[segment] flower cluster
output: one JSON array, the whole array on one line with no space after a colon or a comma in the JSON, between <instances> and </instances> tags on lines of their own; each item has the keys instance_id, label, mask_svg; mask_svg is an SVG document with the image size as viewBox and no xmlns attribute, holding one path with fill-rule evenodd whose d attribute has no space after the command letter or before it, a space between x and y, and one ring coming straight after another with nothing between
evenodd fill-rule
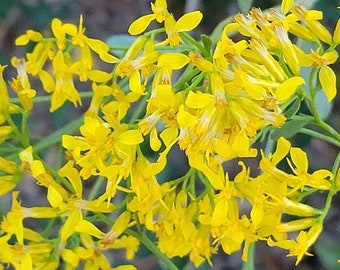
<instances>
[{"instance_id":1,"label":"flower cluster","mask_svg":"<svg viewBox=\"0 0 340 270\"><path fill-rule=\"evenodd\" d=\"M200 11L188 13L176 20L168 10L166 0L157 0L150 5L152 13L141 17L130 25L129 34L138 36L120 58L114 55L106 42L86 36L82 16L78 26L55 19L51 23L51 38L31 29L16 39L16 46L34 44L33 50L23 58L13 57L12 64L18 74L9 84L19 98L11 99L3 75L5 66L0 66L0 149L13 149L0 157L0 195L12 192L12 207L2 219L0 226L0 270L10 263L15 269L77 269L81 264L86 269L136 269L132 264L113 267L107 251L125 248L127 261L133 258L140 245L144 245L171 269L177 269L170 258L187 256L196 267L206 261L212 265L213 257L220 247L227 255L243 249L242 259L247 262L250 246L259 241L288 250L290 256L296 256L298 264L321 233L332 198L340 187L337 172L340 160L335 160L333 170L319 169L311 171L306 153L282 136L276 136L284 125L296 121L320 127L320 132L305 128L298 130L340 146L340 135L320 117L316 104L317 93L322 93L330 103L336 95L336 76L330 65L337 60L336 46L340 43L340 20L332 34L321 24L322 12L306 9L301 5L293 6L293 1L283 0L281 10L273 9L263 11L254 7L248 14L238 14L224 27L215 45L206 35L198 39L187 33L197 27L203 17ZM31 78L37 78L50 100L50 111L55 112L68 101L78 106L87 92L79 91L78 84L84 82L91 84L91 103L82 117L80 129L75 133L61 132L60 142L65 151L63 167L51 168L39 155L43 147L31 142L27 120L39 92L32 88ZM21 205L17 183L32 179L45 190L46 205L27 207ZM166 171L174 168L167 155L177 147L183 152L188 164L188 171L178 179L168 179ZM318 192L327 192L324 209L310 205L309 196ZM231 179L224 165L234 158L240 159L238 173ZM24 221L30 219L49 220L47 228L30 227ZM258 159L258 170L255 174L241 158ZM309 42L313 48L309 52L298 46L297 40ZM309 115L300 113L299 108L302 103L308 104ZM153 20L162 26L145 32ZM268 142L266 149L258 150L260 140ZM110 70L99 69L97 62L103 62ZM21 126L15 123L14 115L20 115ZM92 184L90 192L85 192L85 182Z\"/></svg>"}]
</instances>

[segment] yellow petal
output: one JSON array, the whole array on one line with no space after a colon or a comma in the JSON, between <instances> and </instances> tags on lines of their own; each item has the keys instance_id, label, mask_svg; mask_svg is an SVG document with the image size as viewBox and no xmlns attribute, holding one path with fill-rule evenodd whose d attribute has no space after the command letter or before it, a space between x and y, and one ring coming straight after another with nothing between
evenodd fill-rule
<instances>
[{"instance_id":1,"label":"yellow petal","mask_svg":"<svg viewBox=\"0 0 340 270\"><path fill-rule=\"evenodd\" d=\"M177 121L180 127L189 127L193 125L198 122L198 117L195 116L184 110L184 106L182 104L179 109L179 111L177 115Z\"/></svg>"},{"instance_id":2,"label":"yellow petal","mask_svg":"<svg viewBox=\"0 0 340 270\"><path fill-rule=\"evenodd\" d=\"M326 64L328 65L332 64L336 62L338 58L338 53L335 51L329 51L331 52L327 52L322 55L322 58L326 60Z\"/></svg>"},{"instance_id":3,"label":"yellow petal","mask_svg":"<svg viewBox=\"0 0 340 270\"><path fill-rule=\"evenodd\" d=\"M41 70L39 73L39 78L43 85L44 90L48 93L50 93L54 91L55 87L54 79L53 78L50 74L50 73L44 70Z\"/></svg>"},{"instance_id":4,"label":"yellow petal","mask_svg":"<svg viewBox=\"0 0 340 270\"><path fill-rule=\"evenodd\" d=\"M56 208L60 207L63 203L63 199L60 193L51 185L48 186L47 198L51 206Z\"/></svg>"},{"instance_id":5,"label":"yellow petal","mask_svg":"<svg viewBox=\"0 0 340 270\"><path fill-rule=\"evenodd\" d=\"M190 31L197 27L198 23L199 24L203 17L202 13L199 11L195 11L183 15L181 18L180 17L176 23L175 28L176 33L177 32L186 31Z\"/></svg>"},{"instance_id":6,"label":"yellow petal","mask_svg":"<svg viewBox=\"0 0 340 270\"><path fill-rule=\"evenodd\" d=\"M88 75L89 79L95 82L106 82L112 78L112 75L109 73L99 70L92 70L88 72Z\"/></svg>"},{"instance_id":7,"label":"yellow petal","mask_svg":"<svg viewBox=\"0 0 340 270\"><path fill-rule=\"evenodd\" d=\"M336 42L334 43L339 44L340 42L340 19L338 19L334 32L333 37L333 42Z\"/></svg>"},{"instance_id":8,"label":"yellow petal","mask_svg":"<svg viewBox=\"0 0 340 270\"><path fill-rule=\"evenodd\" d=\"M81 198L82 196L83 188L79 173L78 173L77 169L73 167L73 163L72 161L68 161L60 170L58 170L59 175L63 177L66 177L71 183L75 191L77 198Z\"/></svg>"},{"instance_id":9,"label":"yellow petal","mask_svg":"<svg viewBox=\"0 0 340 270\"><path fill-rule=\"evenodd\" d=\"M140 143L144 140L142 135L140 131L138 130L128 130L119 135L118 139L120 143L128 145L135 145Z\"/></svg>"},{"instance_id":10,"label":"yellow petal","mask_svg":"<svg viewBox=\"0 0 340 270\"><path fill-rule=\"evenodd\" d=\"M213 226L219 226L224 223L227 219L228 209L228 200L226 199L220 199L215 205L214 212L213 210L213 215L211 219L211 223L209 223Z\"/></svg>"},{"instance_id":11,"label":"yellow petal","mask_svg":"<svg viewBox=\"0 0 340 270\"><path fill-rule=\"evenodd\" d=\"M1 98L0 103L0 111L7 110L8 110L9 106L9 96L8 91L5 80L4 81L3 74L3 70L7 67L5 66L0 65L0 94Z\"/></svg>"},{"instance_id":12,"label":"yellow petal","mask_svg":"<svg viewBox=\"0 0 340 270\"><path fill-rule=\"evenodd\" d=\"M332 42L332 37L330 33L327 28L318 21L313 21L315 20L311 21L308 24L309 29L321 40L326 43L329 44Z\"/></svg>"},{"instance_id":13,"label":"yellow petal","mask_svg":"<svg viewBox=\"0 0 340 270\"><path fill-rule=\"evenodd\" d=\"M162 54L158 59L157 67L168 67L172 69L180 69L186 65L189 61L190 59L186 55L179 53L168 53L166 54Z\"/></svg>"},{"instance_id":14,"label":"yellow petal","mask_svg":"<svg viewBox=\"0 0 340 270\"><path fill-rule=\"evenodd\" d=\"M17 38L16 37L15 44L17 46L22 46L26 45L29 41L29 39L28 35L24 34L25 35L22 35Z\"/></svg>"},{"instance_id":15,"label":"yellow petal","mask_svg":"<svg viewBox=\"0 0 340 270\"><path fill-rule=\"evenodd\" d=\"M132 92L140 94L144 94L144 88L141 83L141 79L140 74L138 70L135 70L130 76L129 82L129 86Z\"/></svg>"},{"instance_id":16,"label":"yellow petal","mask_svg":"<svg viewBox=\"0 0 340 270\"><path fill-rule=\"evenodd\" d=\"M90 222L86 220L80 220L76 226L75 229L77 232L80 232L88 234L93 236L99 239L105 236L106 235L102 232L94 225Z\"/></svg>"},{"instance_id":17,"label":"yellow petal","mask_svg":"<svg viewBox=\"0 0 340 270\"><path fill-rule=\"evenodd\" d=\"M167 148L177 137L178 135L178 129L176 128L170 127L166 129L161 132L160 136L164 143Z\"/></svg>"},{"instance_id":18,"label":"yellow petal","mask_svg":"<svg viewBox=\"0 0 340 270\"><path fill-rule=\"evenodd\" d=\"M32 165L31 169L32 171L32 176L35 178L41 175L46 173L45 167L44 167L43 163L39 160L34 160L32 161Z\"/></svg>"},{"instance_id":19,"label":"yellow petal","mask_svg":"<svg viewBox=\"0 0 340 270\"><path fill-rule=\"evenodd\" d=\"M207 106L212 103L214 98L210 94L198 92L196 93L192 91L190 91L185 102L186 105L191 108L196 109L201 109Z\"/></svg>"},{"instance_id":20,"label":"yellow petal","mask_svg":"<svg viewBox=\"0 0 340 270\"><path fill-rule=\"evenodd\" d=\"M155 15L154 14L150 14L141 17L136 20L129 26L128 31L131 35L137 35L141 33L148 27L151 22L151 21L155 19Z\"/></svg>"},{"instance_id":21,"label":"yellow petal","mask_svg":"<svg viewBox=\"0 0 340 270\"><path fill-rule=\"evenodd\" d=\"M78 223L82 218L82 216L81 209L76 209L71 212L63 226L60 231L60 238L62 243L66 243L67 239L75 232L75 228Z\"/></svg>"},{"instance_id":22,"label":"yellow petal","mask_svg":"<svg viewBox=\"0 0 340 270\"><path fill-rule=\"evenodd\" d=\"M261 203L257 204L255 203L250 213L251 219L255 228L257 228L260 224L264 217L264 212L263 205Z\"/></svg>"},{"instance_id":23,"label":"yellow petal","mask_svg":"<svg viewBox=\"0 0 340 270\"><path fill-rule=\"evenodd\" d=\"M308 164L307 155L304 151L299 148L295 147L292 147L290 150L290 155L292 159L293 162L300 172L307 172L308 168Z\"/></svg>"},{"instance_id":24,"label":"yellow petal","mask_svg":"<svg viewBox=\"0 0 340 270\"><path fill-rule=\"evenodd\" d=\"M152 150L157 151L160 149L161 145L161 141L159 140L156 128L154 128L151 130L150 137L150 145Z\"/></svg>"},{"instance_id":25,"label":"yellow petal","mask_svg":"<svg viewBox=\"0 0 340 270\"><path fill-rule=\"evenodd\" d=\"M283 137L280 137L277 142L277 147L275 152L272 156L272 163L275 165L279 163L288 153L291 145L289 141Z\"/></svg>"},{"instance_id":26,"label":"yellow petal","mask_svg":"<svg viewBox=\"0 0 340 270\"><path fill-rule=\"evenodd\" d=\"M303 84L304 84L304 79L301 77L292 77L285 81L276 89L275 94L280 103L282 103L289 99L294 93L295 92L297 87Z\"/></svg>"},{"instance_id":27,"label":"yellow petal","mask_svg":"<svg viewBox=\"0 0 340 270\"><path fill-rule=\"evenodd\" d=\"M79 263L79 257L74 251L67 249L63 249L61 253L61 255L62 259L73 267L73 268L77 268Z\"/></svg>"},{"instance_id":28,"label":"yellow petal","mask_svg":"<svg viewBox=\"0 0 340 270\"><path fill-rule=\"evenodd\" d=\"M319 78L322 88L326 94L328 101L329 101L333 100L336 95L337 92L336 87L336 76L334 72L330 67L326 66L322 66L320 69L319 74Z\"/></svg>"},{"instance_id":29,"label":"yellow petal","mask_svg":"<svg viewBox=\"0 0 340 270\"><path fill-rule=\"evenodd\" d=\"M65 37L65 33L62 28L62 24L61 20L60 20L56 18L54 18L51 23L51 29L54 36L58 39L63 39Z\"/></svg>"},{"instance_id":30,"label":"yellow petal","mask_svg":"<svg viewBox=\"0 0 340 270\"><path fill-rule=\"evenodd\" d=\"M290 10L294 3L294 0L283 0L281 4L281 11L285 14Z\"/></svg>"}]
</instances>

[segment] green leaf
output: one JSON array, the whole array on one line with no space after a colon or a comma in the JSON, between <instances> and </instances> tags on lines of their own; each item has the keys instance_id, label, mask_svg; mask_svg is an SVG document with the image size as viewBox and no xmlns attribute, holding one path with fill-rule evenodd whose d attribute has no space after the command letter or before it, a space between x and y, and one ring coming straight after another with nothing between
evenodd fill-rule
<instances>
[{"instance_id":1,"label":"green leaf","mask_svg":"<svg viewBox=\"0 0 340 270\"><path fill-rule=\"evenodd\" d=\"M210 37L204 34L201 35L201 40L204 46L209 53L211 52L212 45L212 41Z\"/></svg>"},{"instance_id":2,"label":"green leaf","mask_svg":"<svg viewBox=\"0 0 340 270\"><path fill-rule=\"evenodd\" d=\"M315 243L314 248L315 252L319 255L318 257L325 267L327 266L327 269L339 269L340 264L336 261L339 259L340 249L340 248L339 244L334 242L335 241L329 240L331 241L325 241L321 242L321 241Z\"/></svg>"},{"instance_id":3,"label":"green leaf","mask_svg":"<svg viewBox=\"0 0 340 270\"><path fill-rule=\"evenodd\" d=\"M246 13L251 9L253 2L253 0L238 0L237 2L239 7L241 11L241 12Z\"/></svg>"},{"instance_id":4,"label":"green leaf","mask_svg":"<svg viewBox=\"0 0 340 270\"><path fill-rule=\"evenodd\" d=\"M286 138L289 138L293 136L299 132L303 127L309 123L310 123L310 119L296 120L295 119L293 120L287 121L281 128L274 130L271 136L271 138L274 142L275 141L280 137L282 136Z\"/></svg>"},{"instance_id":5,"label":"green leaf","mask_svg":"<svg viewBox=\"0 0 340 270\"><path fill-rule=\"evenodd\" d=\"M211 39L214 44L219 40L222 34L224 27L228 24L232 22L233 18L233 16L230 16L223 20L219 23L218 24L215 28L210 36Z\"/></svg>"},{"instance_id":6,"label":"green leaf","mask_svg":"<svg viewBox=\"0 0 340 270\"><path fill-rule=\"evenodd\" d=\"M292 104L290 104L288 108L284 113L285 117L288 119L289 119L296 114L299 110L301 105L301 101L299 99L295 99Z\"/></svg>"}]
</instances>

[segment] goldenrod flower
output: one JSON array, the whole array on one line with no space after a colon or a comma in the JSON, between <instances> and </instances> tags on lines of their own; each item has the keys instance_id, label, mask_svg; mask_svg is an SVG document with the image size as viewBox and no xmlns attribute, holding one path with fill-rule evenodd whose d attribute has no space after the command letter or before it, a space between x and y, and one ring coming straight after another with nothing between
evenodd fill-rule
<instances>
[{"instance_id":1,"label":"goldenrod flower","mask_svg":"<svg viewBox=\"0 0 340 270\"><path fill-rule=\"evenodd\" d=\"M36 92L33 88L32 90L28 77L26 67L26 63L24 59L20 58L15 62L15 66L17 70L18 74L17 78L12 80L11 85L12 89L16 92L22 105L25 109L29 111L32 110L33 106L33 101L32 99L36 96Z\"/></svg>"},{"instance_id":2,"label":"goldenrod flower","mask_svg":"<svg viewBox=\"0 0 340 270\"><path fill-rule=\"evenodd\" d=\"M301 5L297 5L292 9L292 13L298 16L299 19L306 23L307 26L316 37L322 41L330 45L332 41L332 37L328 29L319 22L323 17L323 15L322 11L312 10L307 10Z\"/></svg>"},{"instance_id":3,"label":"goldenrod flower","mask_svg":"<svg viewBox=\"0 0 340 270\"><path fill-rule=\"evenodd\" d=\"M176 21L171 13L165 17L164 27L165 25L165 30L167 35L167 39L159 44L160 45L165 45L169 44L171 48L172 47L175 47L179 45L179 44L183 42L180 36L179 35L180 32L184 32L193 30L199 24L202 19L203 15L200 11L192 11L194 12L187 13L185 14Z\"/></svg>"},{"instance_id":4,"label":"goldenrod flower","mask_svg":"<svg viewBox=\"0 0 340 270\"><path fill-rule=\"evenodd\" d=\"M17 46L21 46L25 45L30 41L36 42L40 42L43 38L43 36L39 32L31 30L27 30L26 33L16 38L15 43Z\"/></svg>"},{"instance_id":5,"label":"goldenrod flower","mask_svg":"<svg viewBox=\"0 0 340 270\"><path fill-rule=\"evenodd\" d=\"M285 58L285 60L287 64L290 68L293 74L296 75L300 74L300 67L297 55L294 47L288 36L288 34L283 25L284 24L276 24L274 27L274 31L280 44L282 47L282 51Z\"/></svg>"},{"instance_id":6,"label":"goldenrod flower","mask_svg":"<svg viewBox=\"0 0 340 270\"><path fill-rule=\"evenodd\" d=\"M162 23L165 19L165 18L168 13L166 0L156 0L155 3L151 3L152 14L145 15L139 18L132 23L129 27L128 32L132 35L137 35L143 32L149 25L155 19L158 23Z\"/></svg>"},{"instance_id":7,"label":"goldenrod flower","mask_svg":"<svg viewBox=\"0 0 340 270\"><path fill-rule=\"evenodd\" d=\"M320 68L319 73L319 77L320 83L327 97L328 101L329 101L333 100L336 95L337 91L336 86L336 76L334 72L328 65L333 64L338 58L338 54L334 51L327 52L321 55L320 54L319 50L315 51L311 51L311 57L313 61L313 66L318 67Z\"/></svg>"},{"instance_id":8,"label":"goldenrod flower","mask_svg":"<svg viewBox=\"0 0 340 270\"><path fill-rule=\"evenodd\" d=\"M6 83L3 77L3 72L6 67L7 66L4 66L0 65L0 97L1 95L0 104L0 113L8 111L9 107L9 96L7 88Z\"/></svg>"},{"instance_id":9,"label":"goldenrod flower","mask_svg":"<svg viewBox=\"0 0 340 270\"><path fill-rule=\"evenodd\" d=\"M151 74L151 71L155 68L155 64L159 56L159 52L155 50L152 40L145 41L145 39L137 39L131 46L129 50L121 61L116 68L115 73L117 76L122 78L129 75L129 86L132 92L142 95L145 94L145 86L147 82L148 78ZM142 46L144 46L143 54L134 59L138 53L142 50ZM141 81L143 77L144 82Z\"/></svg>"}]
</instances>

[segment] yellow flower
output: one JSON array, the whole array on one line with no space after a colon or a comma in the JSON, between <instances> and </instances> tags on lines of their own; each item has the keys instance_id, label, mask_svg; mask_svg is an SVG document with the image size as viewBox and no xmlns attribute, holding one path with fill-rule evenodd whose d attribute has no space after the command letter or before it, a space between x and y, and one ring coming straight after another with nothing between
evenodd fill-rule
<instances>
[{"instance_id":1,"label":"yellow flower","mask_svg":"<svg viewBox=\"0 0 340 270\"><path fill-rule=\"evenodd\" d=\"M131 213L127 211L125 211L117 217L113 225L109 231L101 237L100 236L99 247L102 248L110 248L114 247L115 243L120 235L129 227L129 225L131 217Z\"/></svg>"},{"instance_id":2,"label":"yellow flower","mask_svg":"<svg viewBox=\"0 0 340 270\"><path fill-rule=\"evenodd\" d=\"M88 38L88 37L84 35L85 29L83 26L83 18L84 17L80 16L78 30L77 32L74 32L75 28L69 28L69 31L66 30L68 34L72 36L72 44L77 45L81 48L86 50L87 48L88 47L99 56L102 61L109 63L114 63L118 61L118 59L114 56L109 53L109 45L108 45L104 42L98 39Z\"/></svg>"},{"instance_id":3,"label":"yellow flower","mask_svg":"<svg viewBox=\"0 0 340 270\"><path fill-rule=\"evenodd\" d=\"M26 33L16 38L15 43L17 46L21 46L26 45L29 41L38 42L42 41L43 37L39 32L31 30L27 30Z\"/></svg>"},{"instance_id":4,"label":"yellow flower","mask_svg":"<svg viewBox=\"0 0 340 270\"><path fill-rule=\"evenodd\" d=\"M29 81L26 69L26 64L24 59L20 58L15 62L15 66L17 70L18 74L17 78L12 80L11 85L12 88L17 94L21 103L25 109L29 111L32 110L33 106L33 96L34 98L36 94L36 90L32 89Z\"/></svg>"},{"instance_id":5,"label":"yellow flower","mask_svg":"<svg viewBox=\"0 0 340 270\"><path fill-rule=\"evenodd\" d=\"M118 77L122 77L129 76L129 86L131 91L140 95L144 94L145 86L152 71L155 67L155 63L159 56L159 52L155 50L154 45L152 40L145 41L144 39L137 39L131 46L130 48L116 68L115 73ZM140 46L144 46L143 54L134 59L139 52L143 48ZM144 76L144 82L141 81Z\"/></svg>"},{"instance_id":6,"label":"yellow flower","mask_svg":"<svg viewBox=\"0 0 340 270\"><path fill-rule=\"evenodd\" d=\"M323 17L323 15L322 11L314 10L307 10L301 5L297 5L292 9L292 13L298 16L299 19L306 23L307 26L316 37L322 41L330 45L332 41L332 37L328 29L319 22Z\"/></svg>"},{"instance_id":7,"label":"yellow flower","mask_svg":"<svg viewBox=\"0 0 340 270\"><path fill-rule=\"evenodd\" d=\"M52 58L54 57L56 48L54 43L51 41L48 41L44 42L40 42L36 44L32 52L26 54L27 62L26 66L27 68L27 72L32 75L34 76L39 75L39 77L42 70L43 72L43 68L47 60Z\"/></svg>"},{"instance_id":8,"label":"yellow flower","mask_svg":"<svg viewBox=\"0 0 340 270\"><path fill-rule=\"evenodd\" d=\"M299 148L291 147L290 151L290 155L291 159L287 159L289 165L293 171L296 176L289 177L290 181L287 183L295 189L302 189L306 186L312 187L321 190L329 190L331 187L331 182L329 181L333 179L333 174L329 171L325 169L321 169L316 171L311 174L308 173L308 162L306 153Z\"/></svg>"},{"instance_id":9,"label":"yellow flower","mask_svg":"<svg viewBox=\"0 0 340 270\"><path fill-rule=\"evenodd\" d=\"M311 58L313 62L313 66L316 67L320 68L319 71L319 77L320 83L327 97L328 101L329 101L333 100L336 95L337 91L336 84L336 76L333 70L328 65L332 64L338 59L338 55L336 51L332 51L324 53L325 54L320 55L320 50L318 49L315 51L311 50Z\"/></svg>"},{"instance_id":10,"label":"yellow flower","mask_svg":"<svg viewBox=\"0 0 340 270\"><path fill-rule=\"evenodd\" d=\"M31 146L19 153L19 157L22 163L22 171L30 174L37 180L38 184L39 184L47 188L48 188L51 184L56 191L61 194L62 198L67 199L69 196L68 192L59 184L54 180L50 173L47 172L43 163L39 160L34 160L33 155L33 149Z\"/></svg>"},{"instance_id":11,"label":"yellow flower","mask_svg":"<svg viewBox=\"0 0 340 270\"><path fill-rule=\"evenodd\" d=\"M150 163L146 158L142 157L138 157L137 161L134 165L131 174L131 188L135 194L132 200L128 203L127 208L130 211L134 212L138 215L138 219L141 224L145 224L146 228L151 229L153 228L153 224L151 220L153 217L155 206L159 204L159 203L164 204L162 200L163 195L162 190L160 186L157 181L155 173L152 169L153 168Z\"/></svg>"},{"instance_id":12,"label":"yellow flower","mask_svg":"<svg viewBox=\"0 0 340 270\"><path fill-rule=\"evenodd\" d=\"M267 242L269 246L277 246L289 250L289 252L288 256L296 256L297 258L295 265L297 265L302 259L304 255L311 256L312 256L312 254L308 252L309 247L314 243L321 232L322 230L322 224L318 223L317 223L311 227L308 231L301 231L296 238L296 242L295 240L282 240L275 242L270 238L269 238Z\"/></svg>"},{"instance_id":13,"label":"yellow flower","mask_svg":"<svg viewBox=\"0 0 340 270\"><path fill-rule=\"evenodd\" d=\"M19 194L17 191L12 193L12 205L11 210L2 221L0 227L2 233L6 233L11 236L11 235L15 235L16 237L17 242L21 245L23 245L24 236L23 235L23 224L24 214L21 207L20 202L18 202L17 198Z\"/></svg>"},{"instance_id":14,"label":"yellow flower","mask_svg":"<svg viewBox=\"0 0 340 270\"><path fill-rule=\"evenodd\" d=\"M9 107L9 96L7 88L6 83L3 77L3 72L6 67L7 66L0 65L0 97L1 95L0 104L0 113L8 111Z\"/></svg>"},{"instance_id":15,"label":"yellow flower","mask_svg":"<svg viewBox=\"0 0 340 270\"><path fill-rule=\"evenodd\" d=\"M203 15L200 11L192 11L194 12L187 13L185 14L176 21L173 16L172 14L168 14L165 18L165 22L164 22L166 34L167 34L167 39L159 44L160 45L165 45L169 44L171 48L172 47L175 47L182 43L183 41L179 35L180 32L184 32L193 30L199 24L202 19Z\"/></svg>"},{"instance_id":16,"label":"yellow flower","mask_svg":"<svg viewBox=\"0 0 340 270\"><path fill-rule=\"evenodd\" d=\"M53 34L57 39L57 45L59 50L64 50L66 47L66 34L69 33L76 32L76 26L72 24L63 24L62 21L56 18L54 18L51 23L51 29Z\"/></svg>"},{"instance_id":17,"label":"yellow flower","mask_svg":"<svg viewBox=\"0 0 340 270\"><path fill-rule=\"evenodd\" d=\"M123 119L127 114L130 107L132 103L136 101L140 98L140 94L132 92L125 93L118 84L114 84L110 87L101 85L97 87L93 88L95 95L99 92L98 95L103 95L108 88L110 88L111 93L115 100L111 101L103 106L97 100L97 106L102 106L101 110L104 114L104 119L113 127L118 127ZM92 105L95 101L95 96L94 96L91 102L91 107L90 105L89 111L91 109Z\"/></svg>"},{"instance_id":18,"label":"yellow flower","mask_svg":"<svg viewBox=\"0 0 340 270\"><path fill-rule=\"evenodd\" d=\"M15 188L21 177L18 166L15 162L8 160L2 157L0 157L0 169L2 174L0 177L1 188L0 189L0 196L1 196L5 194Z\"/></svg>"},{"instance_id":19,"label":"yellow flower","mask_svg":"<svg viewBox=\"0 0 340 270\"><path fill-rule=\"evenodd\" d=\"M132 35L137 35L143 32L149 25L155 19L158 23L162 23L165 19L165 18L168 13L166 0L156 0L155 3L151 3L152 14L145 15L139 18L132 23L129 27L128 32Z\"/></svg>"},{"instance_id":20,"label":"yellow flower","mask_svg":"<svg viewBox=\"0 0 340 270\"><path fill-rule=\"evenodd\" d=\"M67 99L73 102L75 106L79 103L82 103L78 92L74 85L73 78L73 74L75 71L74 66L69 66L67 62L65 61L65 57L63 53L59 51L54 59L52 63L53 67L53 73L55 77L55 87L52 92L54 93L52 95L50 111L52 112L58 109L64 104Z\"/></svg>"},{"instance_id":21,"label":"yellow flower","mask_svg":"<svg viewBox=\"0 0 340 270\"><path fill-rule=\"evenodd\" d=\"M262 61L261 61L263 64L271 74L273 76L274 76L277 81L281 82L288 78L287 77L287 76L280 65L268 51L268 50L261 40L259 40L251 39L250 44L250 49L252 49L259 56Z\"/></svg>"},{"instance_id":22,"label":"yellow flower","mask_svg":"<svg viewBox=\"0 0 340 270\"><path fill-rule=\"evenodd\" d=\"M274 31L280 44L282 48L283 56L285 57L285 61L291 70L294 75L299 75L300 73L300 65L298 59L297 54L293 45L291 41L288 36L288 34L282 23L275 24Z\"/></svg>"}]
</instances>

